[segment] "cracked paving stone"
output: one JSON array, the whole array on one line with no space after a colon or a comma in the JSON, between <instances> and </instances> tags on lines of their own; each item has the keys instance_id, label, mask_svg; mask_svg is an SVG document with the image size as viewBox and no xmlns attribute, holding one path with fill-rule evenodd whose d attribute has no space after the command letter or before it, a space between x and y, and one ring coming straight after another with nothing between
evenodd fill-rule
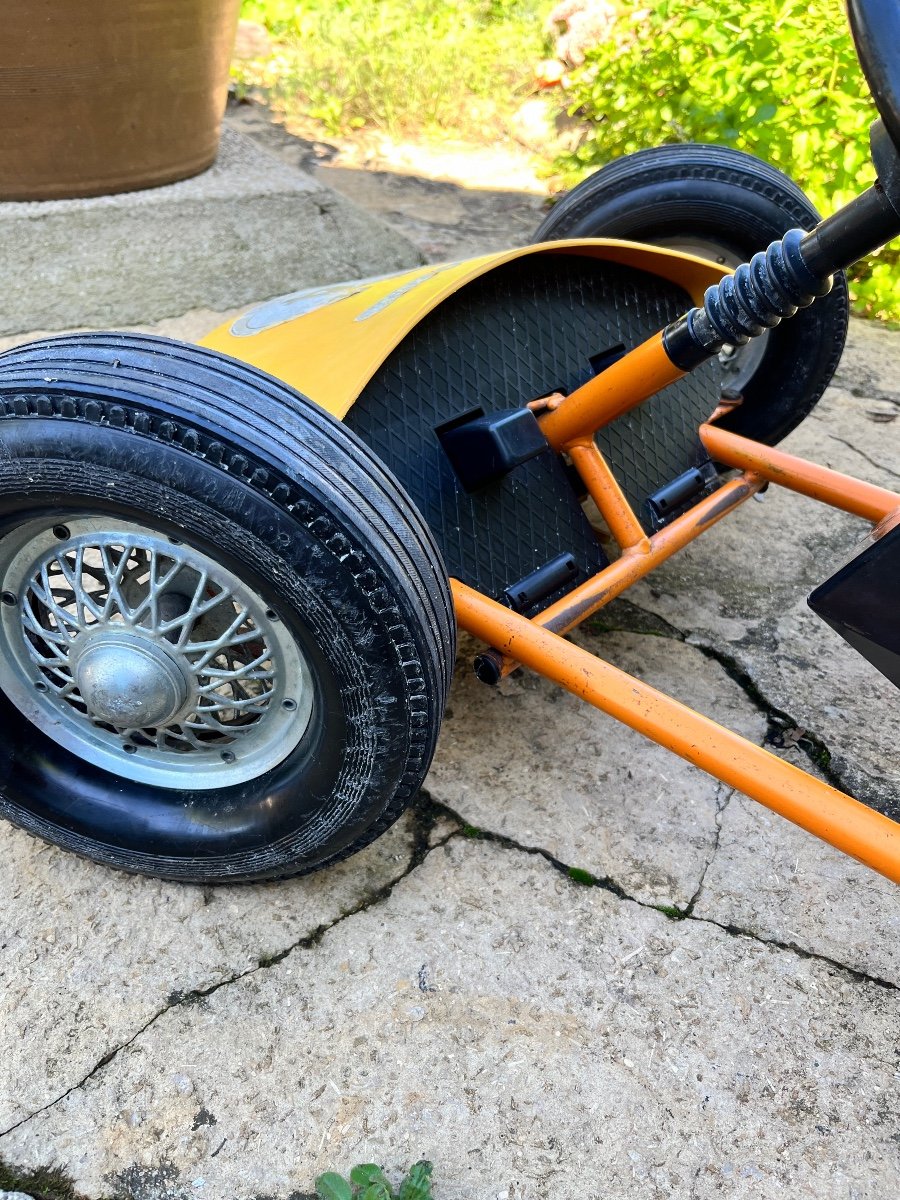
<instances>
[{"instance_id":1,"label":"cracked paving stone","mask_svg":"<svg viewBox=\"0 0 900 1200\"><path fill-rule=\"evenodd\" d=\"M694 919L677 921L597 887L579 887L537 856L458 836L434 851L380 903L337 924L318 942L191 1005L177 1005L66 1099L0 1140L0 1155L24 1169L52 1157L87 1197L186 1200L201 1177L206 1200L238 1200L308 1191L317 1172L377 1160L394 1176L420 1156L432 1159L441 1200L571 1200L744 1197L884 1198L900 1190L897 1065L900 994L836 967Z\"/></svg>"},{"instance_id":2,"label":"cracked paving stone","mask_svg":"<svg viewBox=\"0 0 900 1200\"><path fill-rule=\"evenodd\" d=\"M773 487L762 504L748 503L628 593L631 599L685 633L690 641L729 655L752 680L769 705L790 715L795 728L813 733L828 749L833 782L863 799L870 798L890 815L900 819L900 756L896 752L897 689L809 609L805 597L833 572L869 530L865 522ZM898 481L880 473L828 432L835 432L848 441L860 439L866 400L832 388L815 412L785 442L786 449L889 487ZM866 450L900 469L897 437L885 436L883 426L870 425L878 440Z\"/></svg>"},{"instance_id":3,"label":"cracked paving stone","mask_svg":"<svg viewBox=\"0 0 900 1200\"><path fill-rule=\"evenodd\" d=\"M692 914L751 931L756 936L801 948L900 986L900 901L897 886L741 795L733 794L722 815L722 829L717 851L707 872ZM795 756L794 765L809 767Z\"/></svg>"},{"instance_id":4,"label":"cracked paving stone","mask_svg":"<svg viewBox=\"0 0 900 1200\"><path fill-rule=\"evenodd\" d=\"M747 675L773 714L787 714L786 743L810 732L827 753L829 782L876 802L888 813L900 818L900 757L895 746L899 698L895 688L808 609L805 595L828 576L868 528L854 518L773 488L762 505L749 503L627 594L631 601L682 632L690 641L730 660ZM735 795L723 813L719 847L704 880L694 913L819 953L879 977L899 980L900 893L896 887L744 798ZM788 449L891 488L898 480L872 466L874 460L900 472L897 438L891 428L866 416L873 400L896 379L897 335L853 321L848 349L838 375L842 386L830 388L814 412L785 443ZM786 757L808 771L813 764L795 748Z\"/></svg>"},{"instance_id":5,"label":"cracked paving stone","mask_svg":"<svg viewBox=\"0 0 900 1200\"><path fill-rule=\"evenodd\" d=\"M445 802L466 822L509 837L521 845L537 846L568 864L613 881L628 894L647 902L685 907L695 893L715 844L717 803L722 786L712 778L550 683L522 670L492 689L474 679L471 666L476 644L464 638L438 752L426 785L434 799ZM660 637L625 633L600 634L581 631L574 638L603 658L690 703L756 741L762 741L767 726L753 705L720 666L692 647Z\"/></svg>"},{"instance_id":6,"label":"cracked paving stone","mask_svg":"<svg viewBox=\"0 0 900 1200\"><path fill-rule=\"evenodd\" d=\"M402 875L410 863L415 826L408 816L364 852L324 873L282 883L209 889L161 882L117 872L57 850L0 821L0 988L0 1131L9 1127L79 1083L103 1057L137 1032L178 996L212 987L271 958L371 898Z\"/></svg>"}]
</instances>

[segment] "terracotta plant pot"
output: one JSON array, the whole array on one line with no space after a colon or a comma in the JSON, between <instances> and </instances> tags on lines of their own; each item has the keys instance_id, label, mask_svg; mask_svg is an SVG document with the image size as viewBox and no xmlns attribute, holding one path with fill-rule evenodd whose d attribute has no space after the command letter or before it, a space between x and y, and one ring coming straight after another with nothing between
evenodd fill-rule
<instances>
[{"instance_id":1,"label":"terracotta plant pot","mask_svg":"<svg viewBox=\"0 0 900 1200\"><path fill-rule=\"evenodd\" d=\"M228 72L240 0L30 0L5 7L0 45L0 200L27 200L87 196L152 187L195 175L208 167L215 158L227 92Z\"/></svg>"}]
</instances>

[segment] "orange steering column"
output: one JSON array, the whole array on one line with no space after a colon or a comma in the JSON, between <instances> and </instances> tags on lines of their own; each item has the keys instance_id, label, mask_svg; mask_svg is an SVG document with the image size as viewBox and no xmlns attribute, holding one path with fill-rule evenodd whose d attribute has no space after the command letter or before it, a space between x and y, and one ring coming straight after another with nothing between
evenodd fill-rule
<instances>
[{"instance_id":1,"label":"orange steering column","mask_svg":"<svg viewBox=\"0 0 900 1200\"><path fill-rule=\"evenodd\" d=\"M651 397L664 387L682 378L685 373L673 364L664 347L661 331L645 341L568 395L558 406L540 418L541 428L549 443L556 450L566 449L574 442L593 435L595 431Z\"/></svg>"}]
</instances>

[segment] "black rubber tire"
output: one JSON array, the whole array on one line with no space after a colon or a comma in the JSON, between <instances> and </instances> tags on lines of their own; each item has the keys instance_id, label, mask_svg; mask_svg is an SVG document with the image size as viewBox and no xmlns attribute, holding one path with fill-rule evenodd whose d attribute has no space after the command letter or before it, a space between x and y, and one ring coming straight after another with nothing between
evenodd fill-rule
<instances>
[{"instance_id":1,"label":"black rubber tire","mask_svg":"<svg viewBox=\"0 0 900 1200\"><path fill-rule=\"evenodd\" d=\"M752 155L716 145L684 144L648 149L619 159L584 180L554 206L535 233L535 242L594 237L620 238L651 243L684 237L719 245L745 261L792 228L812 229L821 218L802 191L785 174ZM831 293L768 333L765 353L751 379L743 386L744 404L719 423L734 431L771 445L779 441L808 415L831 380L843 350L849 320L849 293L844 273L836 275Z\"/></svg>"},{"instance_id":2,"label":"black rubber tire","mask_svg":"<svg viewBox=\"0 0 900 1200\"><path fill-rule=\"evenodd\" d=\"M278 878L314 870L362 848L390 825L415 795L430 764L445 705L455 653L455 624L448 580L432 537L411 501L365 445L329 414L279 381L232 359L160 337L101 334L48 339L0 355L0 538L28 518L91 511L138 522L178 538L220 562L274 607L304 651L314 683L313 719L299 744L280 764L249 782L211 790L172 790L133 782L101 769L47 737L0 693L0 814L50 842L111 866L170 879L209 883Z\"/></svg>"}]
</instances>

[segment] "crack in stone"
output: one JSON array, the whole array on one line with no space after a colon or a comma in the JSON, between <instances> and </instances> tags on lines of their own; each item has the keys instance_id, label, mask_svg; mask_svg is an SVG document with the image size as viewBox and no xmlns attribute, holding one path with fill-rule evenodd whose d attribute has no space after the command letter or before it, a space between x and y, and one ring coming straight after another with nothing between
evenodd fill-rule
<instances>
[{"instance_id":1,"label":"crack in stone","mask_svg":"<svg viewBox=\"0 0 900 1200\"><path fill-rule=\"evenodd\" d=\"M853 798L859 799L834 763L831 751L823 738L806 728L789 713L777 706L768 699L746 668L741 665L735 657L710 644L700 640L696 634L687 639L687 644L694 646L705 656L719 665L730 679L738 685L760 714L766 719L767 727L764 743L777 747L784 744L785 735L793 731L797 733L794 743L821 773L829 784Z\"/></svg>"},{"instance_id":2,"label":"crack in stone","mask_svg":"<svg viewBox=\"0 0 900 1200\"><path fill-rule=\"evenodd\" d=\"M663 618L628 599L617 598L584 622L582 628L591 633L613 633L617 632L662 637L683 642L687 641L687 635Z\"/></svg>"},{"instance_id":3,"label":"crack in stone","mask_svg":"<svg viewBox=\"0 0 900 1200\"><path fill-rule=\"evenodd\" d=\"M864 451L845 439L831 433L826 433L828 438L845 446L868 462L871 465L877 469L895 478L900 479L900 472L897 471L877 461Z\"/></svg>"},{"instance_id":4,"label":"crack in stone","mask_svg":"<svg viewBox=\"0 0 900 1200\"><path fill-rule=\"evenodd\" d=\"M173 1009L198 1003L221 989L278 964L298 949L310 949L319 944L328 932L346 920L386 900L397 885L420 866L431 852L446 843L457 831L453 830L431 843L430 836L439 814L428 803L421 805L417 803L408 809L415 821L408 865L402 873L329 922L320 923L314 930L278 952L261 958L253 966L205 987L182 992L173 991L165 1004L130 1037L104 1054L81 1080L56 1097L0 1132L0 1140L43 1113L54 1107L78 1090L166 1014Z\"/></svg>"},{"instance_id":5,"label":"crack in stone","mask_svg":"<svg viewBox=\"0 0 900 1200\"><path fill-rule=\"evenodd\" d=\"M685 916L691 917L704 887L706 877L710 868L718 853L722 834L724 813L734 794L734 789L730 789L720 783L718 787L716 796L715 829L713 845L710 853L705 863L696 889L685 909Z\"/></svg>"},{"instance_id":6,"label":"crack in stone","mask_svg":"<svg viewBox=\"0 0 900 1200\"><path fill-rule=\"evenodd\" d=\"M166 1005L149 1019L132 1036L103 1055L82 1079L70 1087L64 1092L4 1130L0 1131L0 1140L12 1133L37 1116L65 1100L73 1092L81 1088L98 1072L104 1067L123 1050L127 1048L162 1016L172 1005Z\"/></svg>"},{"instance_id":7,"label":"crack in stone","mask_svg":"<svg viewBox=\"0 0 900 1200\"><path fill-rule=\"evenodd\" d=\"M283 961L297 949L310 949L318 945L327 933L346 920L387 900L398 885L415 871L433 851L458 838L484 841L505 850L542 858L574 886L594 887L676 922L690 921L715 927L730 937L745 938L795 955L803 959L820 962L851 977L854 981L892 991L900 991L900 987L891 981L866 973L825 955L808 950L796 944L765 937L751 930L692 914L692 909L702 889L703 880L686 908L653 904L630 895L611 877L598 877L587 871L567 864L544 848L525 845L506 835L469 824L454 810L423 789L409 810L416 821L409 863L404 871L369 897L276 954L261 959L253 966L207 987L179 994L156 1013L128 1039L103 1055L83 1078L60 1095L0 1133L1 1139L57 1105L82 1087L172 1009L197 1003L218 991ZM431 834L440 818L453 826L446 834L432 842ZM721 817L733 793L729 792L717 807L717 823L721 832ZM718 838L703 873L704 878L718 848Z\"/></svg>"},{"instance_id":8,"label":"crack in stone","mask_svg":"<svg viewBox=\"0 0 900 1200\"><path fill-rule=\"evenodd\" d=\"M717 921L709 917L701 917L685 914L685 919L713 926L733 937L743 937L793 954L805 960L820 962L851 977L854 981L878 987L884 990L895 992L900 991L900 986L892 981L860 970L827 955L809 950L795 943L765 937L749 929L734 925Z\"/></svg>"},{"instance_id":9,"label":"crack in stone","mask_svg":"<svg viewBox=\"0 0 900 1200\"><path fill-rule=\"evenodd\" d=\"M795 730L798 735L793 742L832 786L855 799L859 799L842 772L834 763L832 753L823 738L806 728L789 713L771 702L748 671L734 656L704 640L697 634L682 631L668 621L630 601L616 601L614 615L629 612L640 615L639 623L612 624L603 621L599 614L585 623L585 627L594 632L618 632L666 637L691 646L712 661L716 662L766 720L767 726L765 744L778 748L787 734ZM655 627L647 628L646 620L653 622Z\"/></svg>"},{"instance_id":10,"label":"crack in stone","mask_svg":"<svg viewBox=\"0 0 900 1200\"><path fill-rule=\"evenodd\" d=\"M445 842L457 837L463 837L492 843L505 850L510 850L541 858L576 886L595 887L647 910L655 911L675 922L690 921L715 927L730 936L749 939L795 955L806 960L817 961L848 975L857 981L892 991L900 991L900 986L889 980L866 973L830 957L807 949L797 944L763 936L749 929L718 921L712 918L695 916L691 911L696 895L686 908L655 904L630 895L611 877L598 877L589 872L567 864L542 847L525 845L506 835L468 824L448 805L429 797L428 803L432 809L461 827L446 838ZM733 793L729 792L719 811L724 812Z\"/></svg>"},{"instance_id":11,"label":"crack in stone","mask_svg":"<svg viewBox=\"0 0 900 1200\"><path fill-rule=\"evenodd\" d=\"M883 390L874 380L862 385L858 384L852 384L848 381L844 381L839 374L835 374L833 382L835 386L844 390L857 399L870 400L878 400L890 403L896 407L900 407L900 399L895 392Z\"/></svg>"}]
</instances>

